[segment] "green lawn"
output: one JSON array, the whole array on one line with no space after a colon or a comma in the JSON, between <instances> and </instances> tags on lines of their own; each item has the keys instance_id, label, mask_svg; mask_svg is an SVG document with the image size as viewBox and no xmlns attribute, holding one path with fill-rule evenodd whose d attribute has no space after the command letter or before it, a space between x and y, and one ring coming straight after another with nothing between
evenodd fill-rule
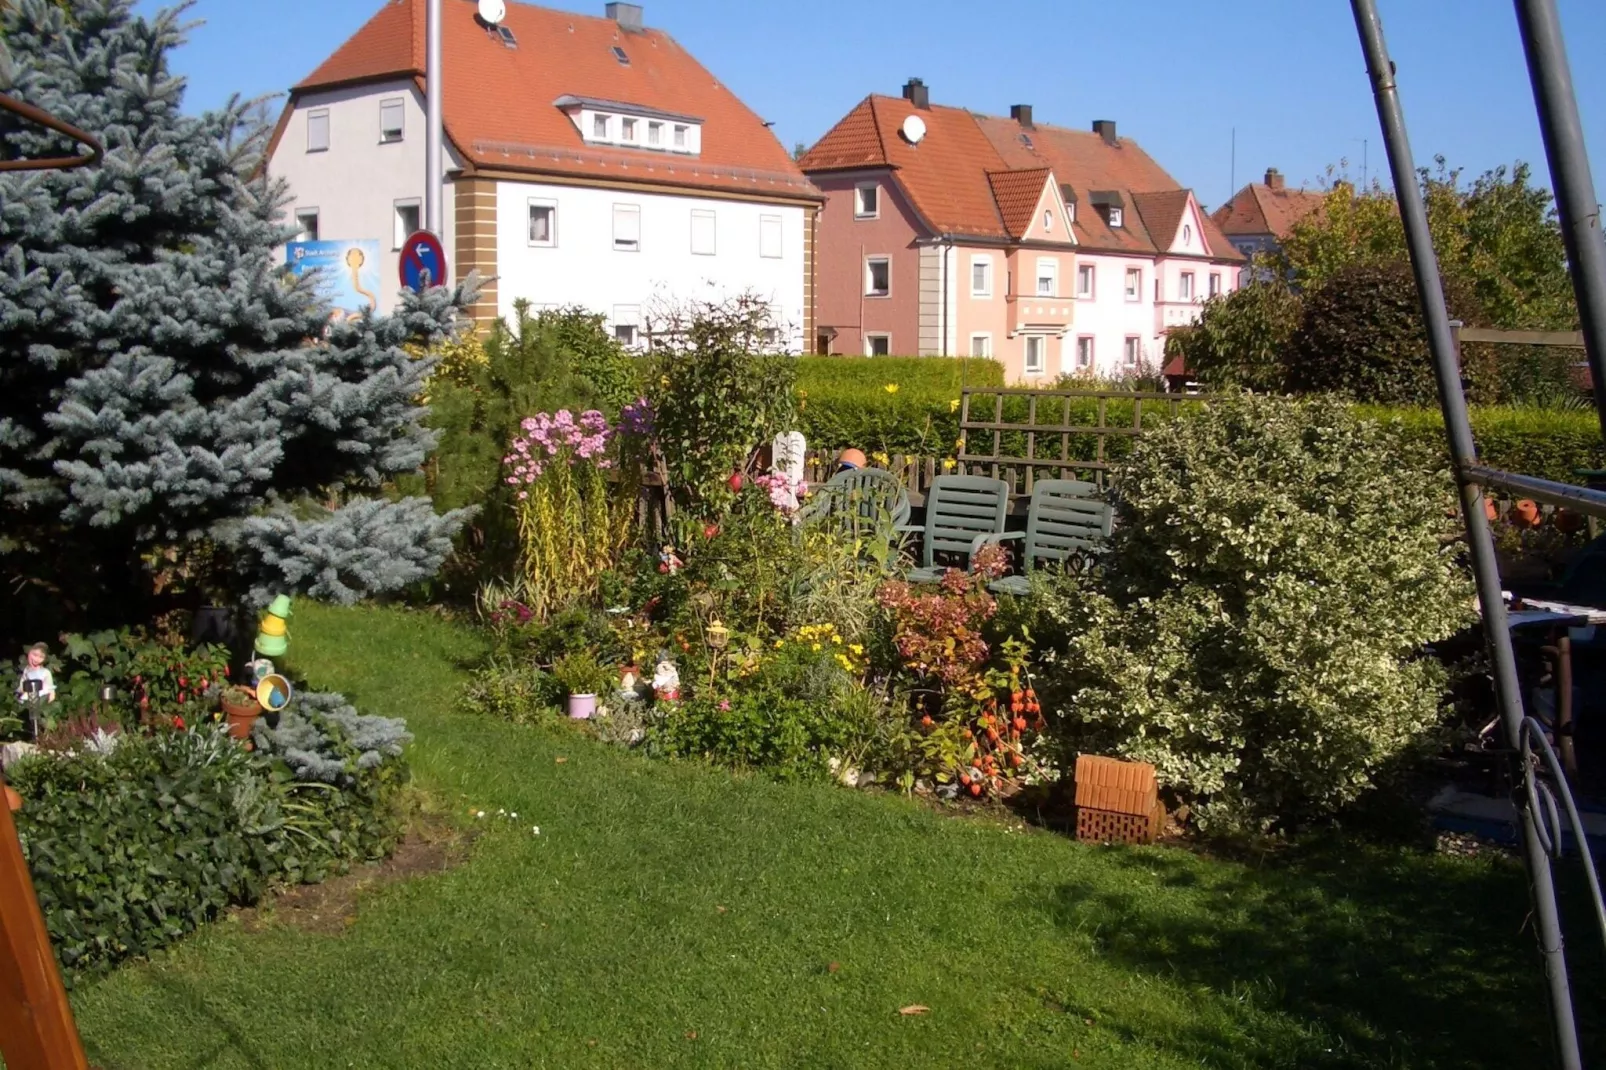
<instances>
[{"instance_id":1,"label":"green lawn","mask_svg":"<svg viewBox=\"0 0 1606 1070\"><path fill-rule=\"evenodd\" d=\"M461 662L476 651L474 636L420 613L298 606L291 647L298 670L373 712L405 715L418 737L410 754L418 783L441 808L491 813L465 865L372 890L347 930L332 936L273 923L258 931L225 919L154 962L134 964L79 990L73 999L91 1059L104 1067L894 1067L1530 1067L1544 1064L1546 1019L1521 872L1506 860L1455 860L1384 848L1333 848L1258 866L1204 859L1176 849L1099 849L992 821L944 817L903 799L821 786L788 786L688 765L658 763L571 736L473 719L452 710ZM1599 954L1580 936L1574 955Z\"/></svg>"}]
</instances>

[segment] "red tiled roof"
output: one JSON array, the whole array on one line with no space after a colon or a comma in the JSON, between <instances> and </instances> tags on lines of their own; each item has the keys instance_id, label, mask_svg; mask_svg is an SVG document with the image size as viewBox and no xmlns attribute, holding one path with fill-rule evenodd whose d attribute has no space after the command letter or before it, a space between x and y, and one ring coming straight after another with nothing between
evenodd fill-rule
<instances>
[{"instance_id":1,"label":"red tiled roof","mask_svg":"<svg viewBox=\"0 0 1606 1070\"><path fill-rule=\"evenodd\" d=\"M1225 235L1259 235L1270 234L1279 239L1286 238L1295 224L1321 208L1325 198L1321 192L1303 190L1275 189L1260 183L1250 183L1244 187L1210 217Z\"/></svg>"},{"instance_id":2,"label":"red tiled roof","mask_svg":"<svg viewBox=\"0 0 1606 1070\"><path fill-rule=\"evenodd\" d=\"M1152 239L1158 248L1167 248L1175 239L1190 200L1190 193L1185 188L1160 192L1133 193L1133 201Z\"/></svg>"},{"instance_id":3,"label":"red tiled roof","mask_svg":"<svg viewBox=\"0 0 1606 1070\"><path fill-rule=\"evenodd\" d=\"M1005 228L1011 238L1021 239L1029 227L1052 171L1047 168L988 172L988 178L997 208Z\"/></svg>"},{"instance_id":4,"label":"red tiled roof","mask_svg":"<svg viewBox=\"0 0 1606 1070\"><path fill-rule=\"evenodd\" d=\"M613 20L510 2L502 25L514 34L518 47L508 48L476 22L472 5L447 0L443 14L443 103L446 134L471 166L640 180L815 199L820 196L760 118L662 30L625 31ZM358 32L293 89L292 99L311 91L354 82L411 76L423 83L425 0L389 0ZM585 144L573 121L553 104L565 95L610 100L702 119L700 155L693 156ZM622 65L611 50L622 47L631 62Z\"/></svg>"}]
</instances>

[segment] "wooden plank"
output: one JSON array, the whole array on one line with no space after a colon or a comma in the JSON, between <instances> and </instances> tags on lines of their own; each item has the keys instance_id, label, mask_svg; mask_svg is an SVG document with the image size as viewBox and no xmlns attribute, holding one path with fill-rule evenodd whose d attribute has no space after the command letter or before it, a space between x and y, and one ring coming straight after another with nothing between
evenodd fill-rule
<instances>
[{"instance_id":1,"label":"wooden plank","mask_svg":"<svg viewBox=\"0 0 1606 1070\"><path fill-rule=\"evenodd\" d=\"M1046 468L1060 468L1096 470L1113 469L1116 462L1092 461L1078 461L1064 462L1054 458L1032 459L1012 456L984 457L961 456L961 460L973 463L992 464L995 468L999 466L1028 466Z\"/></svg>"},{"instance_id":2,"label":"wooden plank","mask_svg":"<svg viewBox=\"0 0 1606 1070\"><path fill-rule=\"evenodd\" d=\"M26 864L9 807L0 800L0 1052L9 1070L87 1070L87 1063Z\"/></svg>"},{"instance_id":3,"label":"wooden plank","mask_svg":"<svg viewBox=\"0 0 1606 1070\"><path fill-rule=\"evenodd\" d=\"M1585 348L1583 333L1579 331L1540 331L1487 329L1462 327L1455 329L1459 342L1474 342L1574 348Z\"/></svg>"},{"instance_id":4,"label":"wooden plank","mask_svg":"<svg viewBox=\"0 0 1606 1070\"><path fill-rule=\"evenodd\" d=\"M1052 433L1059 433L1068 435L1075 434L1110 435L1130 435L1138 433L1140 429L1121 427L1093 426L1082 426L1058 427L1052 429ZM1027 432L1027 425L1005 423L997 424L989 422L974 424L965 430L994 431L1014 431Z\"/></svg>"}]
</instances>

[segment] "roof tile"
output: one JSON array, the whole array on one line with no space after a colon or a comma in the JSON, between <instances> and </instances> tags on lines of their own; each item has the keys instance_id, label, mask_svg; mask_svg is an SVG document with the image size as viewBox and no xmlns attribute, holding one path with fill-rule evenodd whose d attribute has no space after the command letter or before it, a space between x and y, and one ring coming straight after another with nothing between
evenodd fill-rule
<instances>
[{"instance_id":1,"label":"roof tile","mask_svg":"<svg viewBox=\"0 0 1606 1070\"><path fill-rule=\"evenodd\" d=\"M1052 172L1047 168L988 172L988 178L999 214L1009 237L1016 239L1023 237L1030 226L1036 209Z\"/></svg>"}]
</instances>

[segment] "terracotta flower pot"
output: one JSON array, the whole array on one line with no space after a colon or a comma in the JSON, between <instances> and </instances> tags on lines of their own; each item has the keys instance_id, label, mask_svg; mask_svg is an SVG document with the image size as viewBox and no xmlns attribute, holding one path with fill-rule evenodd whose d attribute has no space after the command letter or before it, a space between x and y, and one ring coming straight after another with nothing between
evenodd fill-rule
<instances>
[{"instance_id":1,"label":"terracotta flower pot","mask_svg":"<svg viewBox=\"0 0 1606 1070\"><path fill-rule=\"evenodd\" d=\"M1538 527L1542 521L1542 514L1539 506L1535 501L1525 499L1516 502L1513 512L1513 522L1522 527Z\"/></svg>"},{"instance_id":2,"label":"terracotta flower pot","mask_svg":"<svg viewBox=\"0 0 1606 1070\"><path fill-rule=\"evenodd\" d=\"M247 740L256 721L262 713L262 708L254 698L249 701L233 698L229 692L224 693L222 705L229 735L236 740Z\"/></svg>"},{"instance_id":3,"label":"terracotta flower pot","mask_svg":"<svg viewBox=\"0 0 1606 1070\"><path fill-rule=\"evenodd\" d=\"M7 784L4 790L7 805L10 811L14 812L19 811L23 804L23 800L19 793Z\"/></svg>"}]
</instances>

